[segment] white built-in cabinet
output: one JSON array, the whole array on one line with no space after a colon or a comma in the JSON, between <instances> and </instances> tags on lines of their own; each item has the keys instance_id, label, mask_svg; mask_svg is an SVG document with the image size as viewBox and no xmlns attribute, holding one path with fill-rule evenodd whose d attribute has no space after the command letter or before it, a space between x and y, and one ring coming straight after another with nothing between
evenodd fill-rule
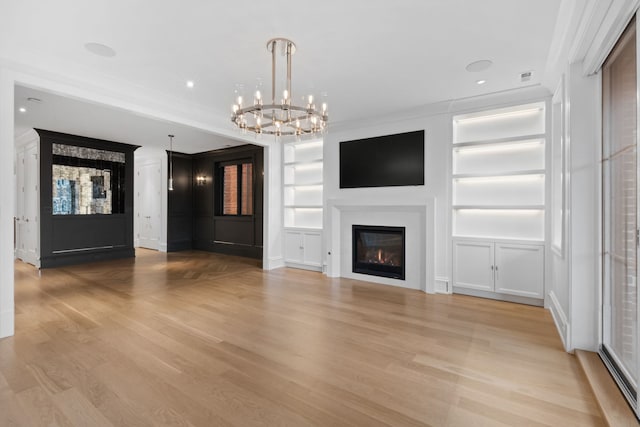
<instances>
[{"instance_id":1,"label":"white built-in cabinet","mask_svg":"<svg viewBox=\"0 0 640 427\"><path fill-rule=\"evenodd\" d=\"M285 245L285 262L288 266L316 270L320 270L322 266L322 236L320 230L303 230L285 229L284 235Z\"/></svg>"},{"instance_id":2,"label":"white built-in cabinet","mask_svg":"<svg viewBox=\"0 0 640 427\"><path fill-rule=\"evenodd\" d=\"M529 298L526 302L541 304L544 297L544 277L546 158L545 101L460 115L453 117L452 172L452 227L454 243L453 266L453 291L467 293L471 290L491 298L501 298L505 295Z\"/></svg>"},{"instance_id":3,"label":"white built-in cabinet","mask_svg":"<svg viewBox=\"0 0 640 427\"><path fill-rule=\"evenodd\" d=\"M284 252L285 264L292 267L322 271L322 235L323 213L323 141L319 140L287 142L283 147L284 165L283 189L284 211L284 227L285 231L284 246Z\"/></svg>"},{"instance_id":4,"label":"white built-in cabinet","mask_svg":"<svg viewBox=\"0 0 640 427\"><path fill-rule=\"evenodd\" d=\"M461 292L465 289L536 299L544 299L544 244L520 244L508 242L477 240L454 240L453 259L454 268L453 277L454 289Z\"/></svg>"}]
</instances>

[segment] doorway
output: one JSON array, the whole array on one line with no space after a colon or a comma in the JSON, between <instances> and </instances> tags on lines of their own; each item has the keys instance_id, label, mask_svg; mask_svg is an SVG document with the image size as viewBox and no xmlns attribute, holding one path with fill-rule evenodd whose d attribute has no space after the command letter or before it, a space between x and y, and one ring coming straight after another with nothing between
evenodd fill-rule
<instances>
[{"instance_id":1,"label":"doorway","mask_svg":"<svg viewBox=\"0 0 640 427\"><path fill-rule=\"evenodd\" d=\"M137 168L136 178L136 195L137 199L135 205L137 211L136 215L137 225L137 234L138 246L145 248L156 250L160 250L161 230L161 220L162 208L161 204L162 194L162 186L161 161L152 161L140 164Z\"/></svg>"}]
</instances>

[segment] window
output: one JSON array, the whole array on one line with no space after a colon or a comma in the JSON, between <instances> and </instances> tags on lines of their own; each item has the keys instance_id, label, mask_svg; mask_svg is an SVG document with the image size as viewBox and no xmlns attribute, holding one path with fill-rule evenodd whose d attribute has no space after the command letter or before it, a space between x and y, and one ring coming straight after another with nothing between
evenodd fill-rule
<instances>
[{"instance_id":1,"label":"window","mask_svg":"<svg viewBox=\"0 0 640 427\"><path fill-rule=\"evenodd\" d=\"M253 215L253 163L245 161L240 162L226 163L220 166L222 208L222 215Z\"/></svg>"}]
</instances>

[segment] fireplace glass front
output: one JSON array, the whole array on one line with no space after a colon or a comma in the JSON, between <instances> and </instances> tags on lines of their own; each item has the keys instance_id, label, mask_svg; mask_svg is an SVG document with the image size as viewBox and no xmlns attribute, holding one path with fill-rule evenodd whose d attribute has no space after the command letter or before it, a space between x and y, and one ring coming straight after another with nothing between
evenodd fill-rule
<instances>
[{"instance_id":1,"label":"fireplace glass front","mask_svg":"<svg viewBox=\"0 0 640 427\"><path fill-rule=\"evenodd\" d=\"M353 235L353 272L405 280L405 227L390 227L384 226L352 225Z\"/></svg>"}]
</instances>

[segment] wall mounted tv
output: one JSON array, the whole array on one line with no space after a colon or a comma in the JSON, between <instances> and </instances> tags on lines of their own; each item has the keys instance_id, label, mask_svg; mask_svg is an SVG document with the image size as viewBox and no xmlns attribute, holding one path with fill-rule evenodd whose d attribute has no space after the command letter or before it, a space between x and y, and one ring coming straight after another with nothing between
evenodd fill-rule
<instances>
[{"instance_id":1,"label":"wall mounted tv","mask_svg":"<svg viewBox=\"0 0 640 427\"><path fill-rule=\"evenodd\" d=\"M424 130L350 141L340 142L340 188L378 187L424 185Z\"/></svg>"}]
</instances>

